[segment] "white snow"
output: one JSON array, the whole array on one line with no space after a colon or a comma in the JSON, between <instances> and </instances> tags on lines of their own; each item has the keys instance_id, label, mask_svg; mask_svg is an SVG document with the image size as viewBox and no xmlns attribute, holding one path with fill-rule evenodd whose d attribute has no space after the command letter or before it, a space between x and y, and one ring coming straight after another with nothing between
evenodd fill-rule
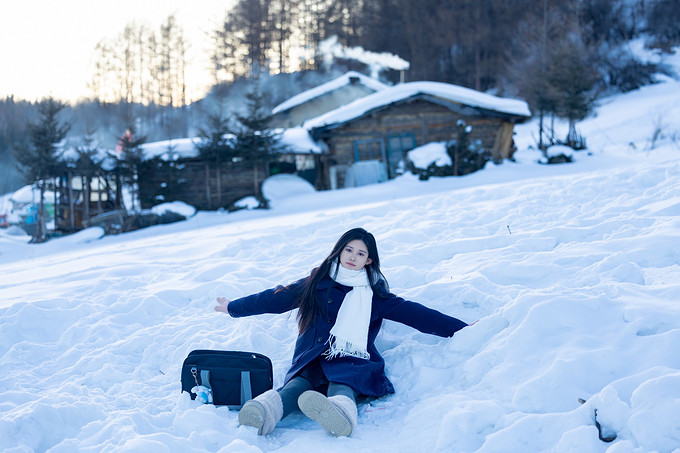
<instances>
[{"instance_id":1,"label":"white snow","mask_svg":"<svg viewBox=\"0 0 680 453\"><path fill-rule=\"evenodd\" d=\"M562 145L553 145L547 148L546 153L547 157L554 157L558 156L563 155L567 157L574 157L574 150L568 146Z\"/></svg>"},{"instance_id":2,"label":"white snow","mask_svg":"<svg viewBox=\"0 0 680 453\"><path fill-rule=\"evenodd\" d=\"M277 129L276 131L281 133L280 139L282 144L288 146L291 151L296 153L317 154L321 153L326 150L324 145L316 142L311 138L307 129L300 127L292 127L294 128L282 129Z\"/></svg>"},{"instance_id":3,"label":"white snow","mask_svg":"<svg viewBox=\"0 0 680 453\"><path fill-rule=\"evenodd\" d=\"M248 196L241 199L234 203L234 206L239 208L246 209L255 209L259 207L260 206L260 202L256 197L252 196Z\"/></svg>"},{"instance_id":4,"label":"white snow","mask_svg":"<svg viewBox=\"0 0 680 453\"><path fill-rule=\"evenodd\" d=\"M105 234L105 230L101 227L96 226L84 229L73 234L68 235L63 237L59 241L61 245L73 244L90 243L97 240L101 239Z\"/></svg>"},{"instance_id":5,"label":"white snow","mask_svg":"<svg viewBox=\"0 0 680 453\"><path fill-rule=\"evenodd\" d=\"M202 141L199 137L187 138L173 139L147 143L142 145L143 155L145 159L151 159L157 157L169 161L173 161L182 158L190 158L195 157L199 154L196 146Z\"/></svg>"},{"instance_id":6,"label":"white snow","mask_svg":"<svg viewBox=\"0 0 680 453\"><path fill-rule=\"evenodd\" d=\"M0 233L0 450L65 452L134 451L206 452L552 452L680 452L680 176L680 82L670 81L604 100L595 117L578 124L591 151L574 153L575 163L549 166L536 163L541 154L531 150L536 123L518 126L516 163L508 162L463 177L433 178L425 182L410 174L378 185L324 192L299 190L280 195L269 211L199 212L188 220L86 242L58 238L43 244L26 244L23 239ZM377 341L397 394L360 404L358 428L350 438L335 439L298 413L290 416L269 436L258 437L253 428L239 427L236 411L199 404L180 392L179 373L188 352L199 347L263 352L273 360L275 385L279 386L290 363L296 335L295 313L234 319L212 310L216 296L235 298L301 278L317 265L344 231L358 225L376 234L384 271L395 293L475 324L449 339L430 336L388 321ZM651 146L650 138L655 129L648 113L663 110L664 134ZM616 440L608 444L598 440L594 410L605 433L616 433Z\"/></svg>"},{"instance_id":7,"label":"white snow","mask_svg":"<svg viewBox=\"0 0 680 453\"><path fill-rule=\"evenodd\" d=\"M422 169L426 169L433 163L439 167L451 165L452 163L451 159L446 150L446 146L445 142L433 142L413 149L407 153L408 159L414 164L416 168Z\"/></svg>"},{"instance_id":8,"label":"white snow","mask_svg":"<svg viewBox=\"0 0 680 453\"><path fill-rule=\"evenodd\" d=\"M39 189L31 185L27 185L13 193L5 198L10 202L14 202L23 204L28 203L38 203L40 199L40 193ZM49 203L54 203L54 191L46 191L44 195L44 202Z\"/></svg>"},{"instance_id":9,"label":"white snow","mask_svg":"<svg viewBox=\"0 0 680 453\"><path fill-rule=\"evenodd\" d=\"M281 111L285 111L316 98L320 96L333 91L350 84L352 78L358 78L361 84L375 91L379 91L389 87L374 78L365 75L355 71L349 71L341 76L305 91L294 96L273 108L272 113L277 113Z\"/></svg>"},{"instance_id":10,"label":"white snow","mask_svg":"<svg viewBox=\"0 0 680 453\"><path fill-rule=\"evenodd\" d=\"M174 202L163 203L152 207L151 210L154 214L158 215L162 215L167 212L171 212L182 215L186 218L189 218L196 214L196 209L192 206L186 203L179 201L172 201Z\"/></svg>"},{"instance_id":11,"label":"white snow","mask_svg":"<svg viewBox=\"0 0 680 453\"><path fill-rule=\"evenodd\" d=\"M310 129L345 122L359 117L376 108L406 99L421 93L442 98L449 101L462 104L515 115L530 117L531 113L526 102L516 99L502 98L460 86L437 82L409 82L390 87L356 100L351 103L304 122L303 128Z\"/></svg>"},{"instance_id":12,"label":"white snow","mask_svg":"<svg viewBox=\"0 0 680 453\"><path fill-rule=\"evenodd\" d=\"M313 185L303 178L290 174L278 174L268 178L263 182L262 189L263 196L270 202L270 205L274 206L281 202L296 196L314 193L316 190Z\"/></svg>"}]
</instances>

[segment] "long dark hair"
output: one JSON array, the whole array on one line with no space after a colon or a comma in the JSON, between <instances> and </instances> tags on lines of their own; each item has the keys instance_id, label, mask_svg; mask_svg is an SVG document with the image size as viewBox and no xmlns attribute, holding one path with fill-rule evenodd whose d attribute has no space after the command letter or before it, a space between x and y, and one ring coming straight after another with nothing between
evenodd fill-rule
<instances>
[{"instance_id":1,"label":"long dark hair","mask_svg":"<svg viewBox=\"0 0 680 453\"><path fill-rule=\"evenodd\" d=\"M305 283L299 300L297 317L300 334L312 325L320 314L319 304L317 298L317 286L320 280L330 274L331 264L338 261L340 255L348 243L357 239L363 241L367 247L368 257L372 260L365 267L371 286L375 294L385 294L389 292L389 287L386 279L380 269L380 261L375 238L371 233L362 228L353 228L342 235L338 240L330 253L319 266L313 270Z\"/></svg>"}]
</instances>

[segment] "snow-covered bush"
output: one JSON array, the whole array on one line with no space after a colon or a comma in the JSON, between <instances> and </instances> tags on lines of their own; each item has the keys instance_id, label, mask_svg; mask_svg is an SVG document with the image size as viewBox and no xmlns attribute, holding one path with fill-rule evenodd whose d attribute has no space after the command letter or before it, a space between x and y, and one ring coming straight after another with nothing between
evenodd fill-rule
<instances>
[{"instance_id":1,"label":"snow-covered bush","mask_svg":"<svg viewBox=\"0 0 680 453\"><path fill-rule=\"evenodd\" d=\"M421 180L426 180L433 176L460 176L474 172L483 168L490 159L490 155L483 147L480 140L470 140L472 128L460 119L457 124L457 137L447 142L432 143L415 149L408 153L409 167L413 173L418 175Z\"/></svg>"},{"instance_id":2,"label":"snow-covered bush","mask_svg":"<svg viewBox=\"0 0 680 453\"><path fill-rule=\"evenodd\" d=\"M573 157L574 149L565 145L552 145L547 148L544 153L544 158L538 162L544 164L549 164L568 163L573 162Z\"/></svg>"}]
</instances>

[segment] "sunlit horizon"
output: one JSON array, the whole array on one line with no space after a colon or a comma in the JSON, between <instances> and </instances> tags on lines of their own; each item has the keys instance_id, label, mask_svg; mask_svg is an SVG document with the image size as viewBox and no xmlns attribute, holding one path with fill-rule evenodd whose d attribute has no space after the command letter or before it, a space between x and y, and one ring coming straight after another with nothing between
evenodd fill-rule
<instances>
[{"instance_id":1,"label":"sunlit horizon","mask_svg":"<svg viewBox=\"0 0 680 453\"><path fill-rule=\"evenodd\" d=\"M208 54L210 43L208 34L223 18L233 1L215 0L201 0L190 3L177 0L124 0L117 2L93 2L85 0L67 0L56 2L52 0L31 0L22 2L13 2L3 7L0 16L0 60L4 62L0 77L0 100L11 96L16 100L36 101L49 96L71 104L94 98L94 94L88 86L92 78L93 55L98 42L114 38L122 32L125 26L132 23L145 25L155 30L173 13L190 46L187 61L187 101L191 102L203 97L212 84Z\"/></svg>"}]
</instances>

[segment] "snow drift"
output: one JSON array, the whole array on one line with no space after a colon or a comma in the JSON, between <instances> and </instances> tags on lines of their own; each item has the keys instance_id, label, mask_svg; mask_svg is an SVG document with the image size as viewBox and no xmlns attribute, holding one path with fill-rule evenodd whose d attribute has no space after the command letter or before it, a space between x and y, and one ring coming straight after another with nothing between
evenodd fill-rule
<instances>
[{"instance_id":1,"label":"snow drift","mask_svg":"<svg viewBox=\"0 0 680 453\"><path fill-rule=\"evenodd\" d=\"M0 237L0 451L98 452L103 451L259 452L332 451L377 452L680 452L680 243L680 163L677 144L670 139L643 153L653 124L630 116L663 108L670 120L680 113L680 83L669 81L604 103L599 116L582 124L593 154L577 153L573 164L554 166L537 165L538 155L528 150L532 125L518 127L516 161L462 177L420 181L409 175L382 184L330 192L295 191L294 196L278 198L272 210L239 211L231 214L198 212L187 221L99 239L96 235L32 245L6 234ZM252 428L238 426L236 411L199 404L180 392L179 373L183 359L192 349L207 348L258 351L273 358L275 386L281 384L291 358L296 334L295 313L235 319L212 311L216 296L234 298L300 278L325 256L341 233L357 225L375 233L386 275L395 293L476 324L445 340L387 321L377 343L387 361L387 371L397 394L359 404L359 429L349 438L336 440L298 413L286 418L272 435L259 438ZM597 423L616 440L607 444L598 438ZM636 109L623 108L633 98Z\"/></svg>"}]
</instances>

